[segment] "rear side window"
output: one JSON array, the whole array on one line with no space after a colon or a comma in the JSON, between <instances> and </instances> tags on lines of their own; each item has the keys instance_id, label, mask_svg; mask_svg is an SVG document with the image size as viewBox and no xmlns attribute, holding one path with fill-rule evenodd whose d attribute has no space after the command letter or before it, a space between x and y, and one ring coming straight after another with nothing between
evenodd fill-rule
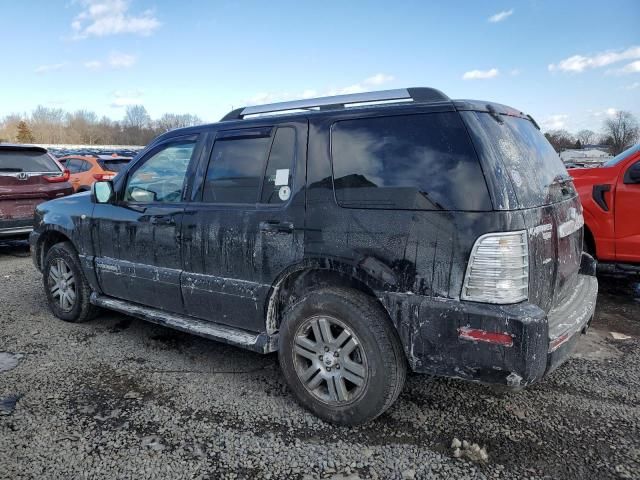
<instances>
[{"instance_id":1,"label":"rear side window","mask_svg":"<svg viewBox=\"0 0 640 480\"><path fill-rule=\"evenodd\" d=\"M0 150L0 172L60 172L60 169L54 161L48 154L34 151L6 151Z\"/></svg>"},{"instance_id":2,"label":"rear side window","mask_svg":"<svg viewBox=\"0 0 640 480\"><path fill-rule=\"evenodd\" d=\"M505 171L511 182L520 208L530 208L555 203L577 194L564 165L559 156L541 132L528 119L500 114L500 122L488 113L480 112L466 111L461 113L469 126L472 137L482 155L489 156L486 164L491 164L495 158L502 166L496 169L495 176L503 177ZM497 181L504 181L498 177Z\"/></svg>"},{"instance_id":3,"label":"rear side window","mask_svg":"<svg viewBox=\"0 0 640 480\"><path fill-rule=\"evenodd\" d=\"M332 128L331 144L335 192L338 203L343 207L421 210L453 210L486 211L492 208L482 170L464 125L456 112L395 116L339 121Z\"/></svg>"},{"instance_id":4,"label":"rear side window","mask_svg":"<svg viewBox=\"0 0 640 480\"><path fill-rule=\"evenodd\" d=\"M203 195L203 202L223 204L277 204L286 202L289 198L295 149L295 130L290 127L281 127L261 136L254 137L242 135L218 138L215 142L207 172Z\"/></svg>"},{"instance_id":5,"label":"rear side window","mask_svg":"<svg viewBox=\"0 0 640 480\"><path fill-rule=\"evenodd\" d=\"M130 159L126 159L122 160L120 159L118 160L99 160L98 162L102 169L107 171L116 172L120 172L130 161Z\"/></svg>"},{"instance_id":6,"label":"rear side window","mask_svg":"<svg viewBox=\"0 0 640 480\"><path fill-rule=\"evenodd\" d=\"M83 167L83 161L79 159L70 159L69 161L68 159L67 167L69 171L73 174L81 172Z\"/></svg>"}]
</instances>

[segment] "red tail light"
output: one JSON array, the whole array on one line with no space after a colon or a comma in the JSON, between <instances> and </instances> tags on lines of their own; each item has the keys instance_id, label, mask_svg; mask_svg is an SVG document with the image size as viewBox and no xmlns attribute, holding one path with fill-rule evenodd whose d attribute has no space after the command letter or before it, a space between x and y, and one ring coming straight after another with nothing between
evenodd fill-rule
<instances>
[{"instance_id":1,"label":"red tail light","mask_svg":"<svg viewBox=\"0 0 640 480\"><path fill-rule=\"evenodd\" d=\"M479 329L474 329L467 327L462 327L458 329L459 338L466 340L490 343L507 347L511 347L513 344L513 337L507 333L491 332Z\"/></svg>"},{"instance_id":2,"label":"red tail light","mask_svg":"<svg viewBox=\"0 0 640 480\"><path fill-rule=\"evenodd\" d=\"M96 173L92 175L97 181L112 180L116 175L113 173Z\"/></svg>"},{"instance_id":3,"label":"red tail light","mask_svg":"<svg viewBox=\"0 0 640 480\"><path fill-rule=\"evenodd\" d=\"M68 169L64 169L62 173L62 175L52 176L44 176L43 178L47 181L51 183L55 183L68 181L70 177L70 172Z\"/></svg>"}]
</instances>

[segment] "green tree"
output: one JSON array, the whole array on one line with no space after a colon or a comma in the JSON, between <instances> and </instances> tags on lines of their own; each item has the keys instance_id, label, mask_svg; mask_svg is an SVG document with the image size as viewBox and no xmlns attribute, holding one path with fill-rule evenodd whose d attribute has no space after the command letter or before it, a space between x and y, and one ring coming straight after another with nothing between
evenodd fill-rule
<instances>
[{"instance_id":1,"label":"green tree","mask_svg":"<svg viewBox=\"0 0 640 480\"><path fill-rule=\"evenodd\" d=\"M35 140L33 134L25 121L20 121L17 127L17 141L20 143L33 143Z\"/></svg>"}]
</instances>

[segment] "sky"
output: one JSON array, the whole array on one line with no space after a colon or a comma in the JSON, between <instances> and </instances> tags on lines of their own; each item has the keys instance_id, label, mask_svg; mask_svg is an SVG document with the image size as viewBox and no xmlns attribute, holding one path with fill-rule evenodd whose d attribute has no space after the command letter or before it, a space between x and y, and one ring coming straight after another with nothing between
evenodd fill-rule
<instances>
[{"instance_id":1,"label":"sky","mask_svg":"<svg viewBox=\"0 0 640 480\"><path fill-rule=\"evenodd\" d=\"M208 122L215 122L231 109L247 105L333 94L421 86L436 87L452 98L467 98L501 102L531 114L545 130L563 128L574 132L584 128L600 131L603 121L618 110L627 110L640 117L640 0L580 1L379 1L246 1L200 0L182 1L144 0L27 0L2 3L0 43L4 48L0 84L0 118L11 113L28 113L39 105L72 111L84 108L115 119L123 118L127 104L143 104L153 119L165 113L193 113Z\"/></svg>"}]
</instances>

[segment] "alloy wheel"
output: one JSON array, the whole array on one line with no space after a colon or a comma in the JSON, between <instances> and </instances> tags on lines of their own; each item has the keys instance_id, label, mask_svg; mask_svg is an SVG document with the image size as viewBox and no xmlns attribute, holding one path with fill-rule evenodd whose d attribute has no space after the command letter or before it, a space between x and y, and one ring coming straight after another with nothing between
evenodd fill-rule
<instances>
[{"instance_id":1,"label":"alloy wheel","mask_svg":"<svg viewBox=\"0 0 640 480\"><path fill-rule=\"evenodd\" d=\"M60 309L66 312L71 311L74 307L77 295L75 278L73 272L67 263L61 258L57 258L50 268L48 279L49 287L52 298L58 302Z\"/></svg>"},{"instance_id":2,"label":"alloy wheel","mask_svg":"<svg viewBox=\"0 0 640 480\"><path fill-rule=\"evenodd\" d=\"M335 404L347 404L357 400L364 391L368 382L368 372L366 356L363 347L352 329L338 319L328 316L315 316L307 319L301 324L295 335L294 358L294 366L299 379L309 393L324 403Z\"/></svg>"}]
</instances>

